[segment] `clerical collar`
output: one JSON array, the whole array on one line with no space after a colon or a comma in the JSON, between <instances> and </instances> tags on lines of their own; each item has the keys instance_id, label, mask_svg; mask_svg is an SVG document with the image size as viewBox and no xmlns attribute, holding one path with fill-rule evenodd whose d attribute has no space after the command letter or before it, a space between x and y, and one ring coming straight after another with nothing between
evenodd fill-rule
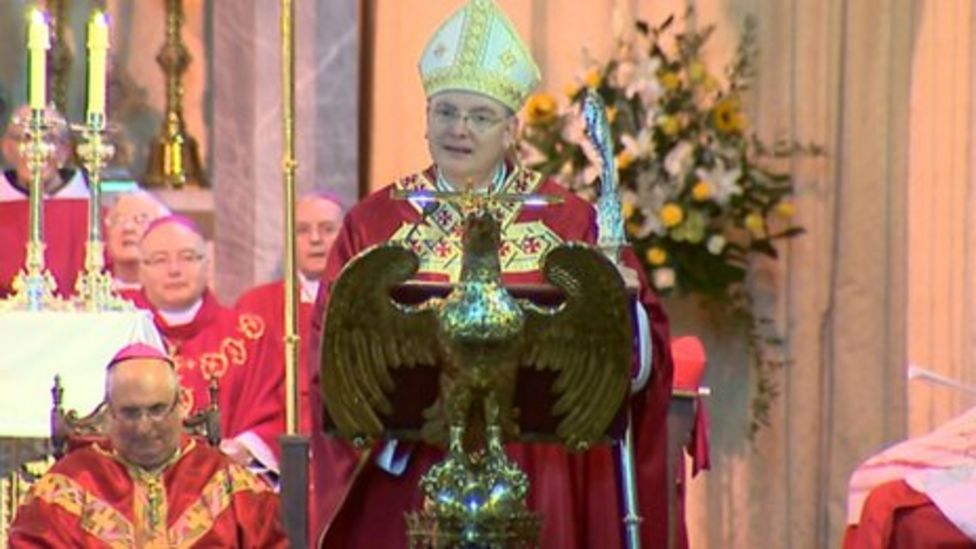
<instances>
[{"instance_id":1,"label":"clerical collar","mask_svg":"<svg viewBox=\"0 0 976 549\"><path fill-rule=\"evenodd\" d=\"M80 170L62 169L57 171L62 183L54 189L45 190L45 197L51 199L88 198L89 192L84 173ZM0 202L23 200L28 199L29 191L27 185L19 181L15 170L9 170L2 173L2 184L0 184Z\"/></svg>"},{"instance_id":2,"label":"clerical collar","mask_svg":"<svg viewBox=\"0 0 976 549\"><path fill-rule=\"evenodd\" d=\"M312 280L307 278L301 271L298 271L298 277L300 285L300 302L305 303L315 303L318 293L320 285L320 280L316 279Z\"/></svg>"},{"instance_id":3,"label":"clerical collar","mask_svg":"<svg viewBox=\"0 0 976 549\"><path fill-rule=\"evenodd\" d=\"M138 281L132 282L125 281L119 278L113 278L113 289L117 291L136 291L141 290L142 286Z\"/></svg>"},{"instance_id":4,"label":"clerical collar","mask_svg":"<svg viewBox=\"0 0 976 549\"><path fill-rule=\"evenodd\" d=\"M159 315L165 322L167 326L174 327L189 324L193 321L203 304L203 298L201 297L193 304L186 309L174 311L169 311L161 309L157 309Z\"/></svg>"},{"instance_id":5,"label":"clerical collar","mask_svg":"<svg viewBox=\"0 0 976 549\"><path fill-rule=\"evenodd\" d=\"M475 192L480 193L485 193L489 191L496 192L500 190L504 184L507 174L505 162L501 162L497 167L493 176L491 184L488 187L476 189ZM446 179L439 167L435 170L437 175L435 185L438 191L459 191L463 189L456 186Z\"/></svg>"}]
</instances>

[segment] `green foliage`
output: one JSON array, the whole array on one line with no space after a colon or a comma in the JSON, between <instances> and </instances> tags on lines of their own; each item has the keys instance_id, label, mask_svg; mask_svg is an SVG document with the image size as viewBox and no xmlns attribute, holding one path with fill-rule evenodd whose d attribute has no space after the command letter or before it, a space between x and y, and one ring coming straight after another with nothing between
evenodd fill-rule
<instances>
[{"instance_id":1,"label":"green foliage","mask_svg":"<svg viewBox=\"0 0 976 549\"><path fill-rule=\"evenodd\" d=\"M778 257L775 241L799 236L804 230L793 223L793 182L789 173L775 168L797 154L821 154L819 147L778 141L769 147L750 132L748 120L742 109L742 96L755 72L755 24L747 18L736 54L720 78L709 71L700 54L714 31L713 25L699 30L675 30L673 16L655 27L638 20L616 38L615 52L607 62L591 62L580 86L568 91L569 105L561 110L552 94L538 94L530 98L520 147L524 164L554 177L583 196L594 199L601 161L585 137L578 113L586 88L597 90L607 106L612 129L627 233L658 293L698 294L723 303L726 310L747 316L752 327L748 334L758 377L753 408L754 424L768 421L769 402L777 393L770 372L780 361L769 358L769 342L760 336L762 320L754 316L750 300L742 298L752 256Z\"/></svg>"}]
</instances>

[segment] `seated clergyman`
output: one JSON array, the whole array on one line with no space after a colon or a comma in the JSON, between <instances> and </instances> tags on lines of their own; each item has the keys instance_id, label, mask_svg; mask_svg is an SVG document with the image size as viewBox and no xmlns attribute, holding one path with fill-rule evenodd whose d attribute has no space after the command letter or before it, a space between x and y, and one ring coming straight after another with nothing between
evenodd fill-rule
<instances>
[{"instance_id":1,"label":"seated clergyman","mask_svg":"<svg viewBox=\"0 0 976 549\"><path fill-rule=\"evenodd\" d=\"M183 432L182 421L185 411L178 403L178 380L172 361L158 349L140 343L123 348L108 364L105 389L108 418L108 438L70 452L32 487L11 528L10 547L287 547L280 523L278 498L266 483L218 450Z\"/></svg>"}]
</instances>

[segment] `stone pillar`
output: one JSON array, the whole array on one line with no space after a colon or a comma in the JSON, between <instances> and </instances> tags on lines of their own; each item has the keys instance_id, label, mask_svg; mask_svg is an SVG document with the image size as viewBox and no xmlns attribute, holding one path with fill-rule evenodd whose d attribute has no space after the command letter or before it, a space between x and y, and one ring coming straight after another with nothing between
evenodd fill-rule
<instances>
[{"instance_id":1,"label":"stone pillar","mask_svg":"<svg viewBox=\"0 0 976 549\"><path fill-rule=\"evenodd\" d=\"M276 0L238 0L212 3L213 45L209 62L212 77L213 103L212 165L215 217L217 294L227 304L252 285L276 278L280 272L283 243L283 178L281 166L282 122L281 118L280 7ZM330 189L351 203L357 197L359 96L358 89L359 43L356 0L296 1L296 145L298 190Z\"/></svg>"}]
</instances>

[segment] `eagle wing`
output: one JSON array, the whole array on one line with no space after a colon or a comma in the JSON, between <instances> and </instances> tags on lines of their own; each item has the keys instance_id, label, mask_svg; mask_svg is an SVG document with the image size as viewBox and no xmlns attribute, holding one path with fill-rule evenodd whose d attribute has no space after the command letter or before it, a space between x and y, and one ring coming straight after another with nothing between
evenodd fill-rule
<instances>
[{"instance_id":1,"label":"eagle wing","mask_svg":"<svg viewBox=\"0 0 976 549\"><path fill-rule=\"evenodd\" d=\"M554 370L558 372L553 388L558 398L551 413L560 418L556 433L568 447L579 450L587 447L602 436L616 414L628 391L632 359L632 331L626 291L617 269L604 255L588 245L577 243L568 243L553 249L543 258L543 273L547 280L564 291L566 300L558 306L550 309L522 301L526 315L526 324L523 339L522 363L543 370Z\"/></svg>"},{"instance_id":2,"label":"eagle wing","mask_svg":"<svg viewBox=\"0 0 976 549\"><path fill-rule=\"evenodd\" d=\"M384 428L378 414L387 415L393 413L387 395L395 389L390 369L437 363L436 316L435 299L416 306L405 305L392 300L391 289L410 279L418 270L419 260L413 252L399 245L386 243L369 248L352 259L337 278L331 290L322 343L321 367L322 393L326 408L340 435L357 440L377 438Z\"/></svg>"}]
</instances>

